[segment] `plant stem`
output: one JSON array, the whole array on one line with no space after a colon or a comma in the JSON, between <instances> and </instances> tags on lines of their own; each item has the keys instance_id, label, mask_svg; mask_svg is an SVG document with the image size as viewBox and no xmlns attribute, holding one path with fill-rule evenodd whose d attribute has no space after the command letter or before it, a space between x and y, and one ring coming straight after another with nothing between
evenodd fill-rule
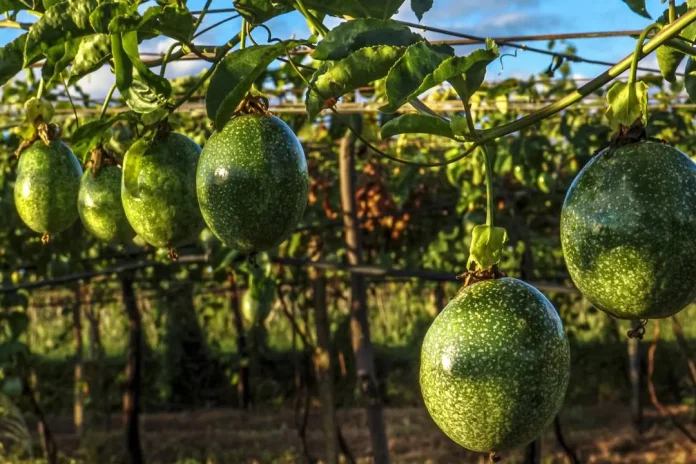
<instances>
[{"instance_id":1,"label":"plant stem","mask_svg":"<svg viewBox=\"0 0 696 464\"><path fill-rule=\"evenodd\" d=\"M37 96L36 98L40 100L43 96L45 88L45 82L43 78L41 78L39 82L39 84L37 92Z\"/></svg>"},{"instance_id":2,"label":"plant stem","mask_svg":"<svg viewBox=\"0 0 696 464\"><path fill-rule=\"evenodd\" d=\"M329 32L327 28L307 9L302 0L295 0L295 3L298 10L307 20L322 36L326 36Z\"/></svg>"},{"instance_id":3,"label":"plant stem","mask_svg":"<svg viewBox=\"0 0 696 464\"><path fill-rule=\"evenodd\" d=\"M197 19L194 25L193 31L195 33L201 24L210 7L212 3L212 0L207 0L205 5L203 9Z\"/></svg>"},{"instance_id":4,"label":"plant stem","mask_svg":"<svg viewBox=\"0 0 696 464\"><path fill-rule=\"evenodd\" d=\"M226 44L216 50L216 58L211 66L201 77L198 82L187 91L170 109L169 114L171 114L182 105L191 98L191 97L207 80L214 72L219 64L229 51L242 40L242 33L232 39Z\"/></svg>"},{"instance_id":5,"label":"plant stem","mask_svg":"<svg viewBox=\"0 0 696 464\"><path fill-rule=\"evenodd\" d=\"M643 30L637 41L633 56L628 83L629 86L633 85L636 79L638 63L643 57L642 53L643 45L648 35L651 31L656 29L660 29L660 26L657 24L652 24Z\"/></svg>"},{"instance_id":6,"label":"plant stem","mask_svg":"<svg viewBox=\"0 0 696 464\"><path fill-rule=\"evenodd\" d=\"M578 89L556 102L515 121L480 133L481 142L489 141L508 135L535 124L563 110L603 87L631 67L633 59L633 53L622 60L611 68ZM693 9L664 28L642 47L642 56L646 56L671 38L677 36L683 29L696 20L696 9Z\"/></svg>"},{"instance_id":7,"label":"plant stem","mask_svg":"<svg viewBox=\"0 0 696 464\"><path fill-rule=\"evenodd\" d=\"M480 144L484 155L485 169L486 193L486 200L487 204L486 209L486 225L493 227L495 223L494 218L494 210L495 206L494 202L493 179L493 165L491 157L484 144ZM467 123L470 132L476 141L476 130L471 110L470 97L466 91L466 85L456 85L455 88L458 92L462 92L461 98L464 106Z\"/></svg>"},{"instance_id":8,"label":"plant stem","mask_svg":"<svg viewBox=\"0 0 696 464\"><path fill-rule=\"evenodd\" d=\"M22 23L10 20L1 20L0 23L0 28L10 28L26 30L30 30L31 26L31 24L27 23Z\"/></svg>"},{"instance_id":9,"label":"plant stem","mask_svg":"<svg viewBox=\"0 0 696 464\"><path fill-rule=\"evenodd\" d=\"M175 42L175 43L171 45L165 54L162 60L162 65L160 71L160 77L164 77L167 65L175 48L183 45L179 42Z\"/></svg>"},{"instance_id":10,"label":"plant stem","mask_svg":"<svg viewBox=\"0 0 696 464\"><path fill-rule=\"evenodd\" d=\"M245 49L246 47L247 29L247 23L246 19L242 19L240 37L241 35L240 48L241 49Z\"/></svg>"},{"instance_id":11,"label":"plant stem","mask_svg":"<svg viewBox=\"0 0 696 464\"><path fill-rule=\"evenodd\" d=\"M114 92L116 88L116 84L114 83L109 90L105 99L103 103L100 115L100 119L103 119L106 114L107 109Z\"/></svg>"},{"instance_id":12,"label":"plant stem","mask_svg":"<svg viewBox=\"0 0 696 464\"><path fill-rule=\"evenodd\" d=\"M676 1L674 0L669 0L669 8L668 12L669 22L671 23L675 21L676 17Z\"/></svg>"},{"instance_id":13,"label":"plant stem","mask_svg":"<svg viewBox=\"0 0 696 464\"><path fill-rule=\"evenodd\" d=\"M80 126L78 114L75 106L68 86L64 78L62 73L60 73L60 78L64 87L72 109L75 117L75 122L78 128Z\"/></svg>"}]
</instances>

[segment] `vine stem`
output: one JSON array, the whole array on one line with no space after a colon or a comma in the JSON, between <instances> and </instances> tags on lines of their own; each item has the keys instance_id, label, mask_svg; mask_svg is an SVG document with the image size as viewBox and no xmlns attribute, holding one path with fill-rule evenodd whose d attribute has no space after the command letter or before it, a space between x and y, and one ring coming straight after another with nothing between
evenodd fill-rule
<instances>
[{"instance_id":1,"label":"vine stem","mask_svg":"<svg viewBox=\"0 0 696 464\"><path fill-rule=\"evenodd\" d=\"M668 14L669 22L672 23L675 21L676 17L676 1L674 0L669 0L669 5Z\"/></svg>"},{"instance_id":2,"label":"vine stem","mask_svg":"<svg viewBox=\"0 0 696 464\"><path fill-rule=\"evenodd\" d=\"M192 97L195 93L215 71L222 60L231 49L240 42L242 38L242 34L240 33L223 46L216 50L217 55L211 66L201 77L198 82L187 91L170 109L169 114L171 114Z\"/></svg>"},{"instance_id":3,"label":"vine stem","mask_svg":"<svg viewBox=\"0 0 696 464\"><path fill-rule=\"evenodd\" d=\"M633 56L628 83L629 86L632 86L635 82L637 75L638 62L643 58L642 52L644 43L649 33L652 31L660 28L659 24L652 24L643 30L637 41Z\"/></svg>"},{"instance_id":4,"label":"vine stem","mask_svg":"<svg viewBox=\"0 0 696 464\"><path fill-rule=\"evenodd\" d=\"M302 0L294 0L298 10L307 20L322 36L326 36L328 34L329 30L307 9Z\"/></svg>"},{"instance_id":5,"label":"vine stem","mask_svg":"<svg viewBox=\"0 0 696 464\"><path fill-rule=\"evenodd\" d=\"M194 25L193 32L194 30L194 34L200 26L210 7L212 3L212 0L207 0L205 4L203 9L197 19Z\"/></svg>"},{"instance_id":6,"label":"vine stem","mask_svg":"<svg viewBox=\"0 0 696 464\"><path fill-rule=\"evenodd\" d=\"M160 71L160 77L164 77L167 65L169 61L174 50L178 47L182 45L181 42L174 42L169 48L165 54L162 60L162 63Z\"/></svg>"},{"instance_id":7,"label":"vine stem","mask_svg":"<svg viewBox=\"0 0 696 464\"><path fill-rule=\"evenodd\" d=\"M110 88L108 92L102 105L102 106L100 114L100 119L103 119L106 114L108 107L116 88L116 84L114 83Z\"/></svg>"},{"instance_id":8,"label":"vine stem","mask_svg":"<svg viewBox=\"0 0 696 464\"><path fill-rule=\"evenodd\" d=\"M79 119L76 107L75 106L68 86L66 82L62 73L60 73L60 78L65 89L66 94L68 98L75 118L75 122L78 128L80 126Z\"/></svg>"},{"instance_id":9,"label":"vine stem","mask_svg":"<svg viewBox=\"0 0 696 464\"><path fill-rule=\"evenodd\" d=\"M483 143L508 135L535 124L563 110L603 87L631 67L634 55L631 54L600 75L558 101L513 122L484 131L479 134ZM685 28L696 20L696 9L692 9L672 23L664 28L642 47L642 56L646 56L662 45L671 38L676 36Z\"/></svg>"},{"instance_id":10,"label":"vine stem","mask_svg":"<svg viewBox=\"0 0 696 464\"><path fill-rule=\"evenodd\" d=\"M247 23L246 19L242 19L240 35L241 36L240 47L242 50L246 48L246 42L248 31Z\"/></svg>"}]
</instances>

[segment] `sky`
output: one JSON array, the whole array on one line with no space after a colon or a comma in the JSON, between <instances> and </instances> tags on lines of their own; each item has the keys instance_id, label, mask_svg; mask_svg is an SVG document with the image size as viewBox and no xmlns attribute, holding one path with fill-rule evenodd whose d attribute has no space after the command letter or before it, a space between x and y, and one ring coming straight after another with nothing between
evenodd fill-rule
<instances>
[{"instance_id":1,"label":"sky","mask_svg":"<svg viewBox=\"0 0 696 464\"><path fill-rule=\"evenodd\" d=\"M652 21L632 13L622 0L435 0L433 9L423 17L421 24L470 34L491 37L538 34L644 29ZM498 61L488 68L487 80L498 80L511 77L524 78L543 72L550 65L550 57L527 51L519 52L516 58L506 57L503 69ZM616 62L632 52L636 41L630 38L604 38L598 39L571 40L579 56L593 59ZM305 21L298 13L292 13L272 19L268 24L277 38L306 38L309 34ZM104 96L114 79L107 67L101 70L86 78L80 83L87 92L98 98ZM211 45L224 43L239 31L241 20L234 20L198 38L196 44ZM208 67L208 63L197 61L172 63L167 70L167 77L176 77L198 73ZM605 66L573 63L572 74L577 77L593 77L605 71ZM173 41L166 38L141 43L141 51L164 52ZM410 9L410 0L406 0L395 18L413 22L418 21ZM648 12L656 19L665 7L660 0L647 0ZM19 36L20 31L0 28L0 46ZM227 13L206 16L203 26L210 25L225 18ZM214 0L211 8L230 8L233 3L229 0ZM189 10L201 9L206 0L193 0L188 2ZM640 65L656 68L656 59L649 55ZM470 53L474 48L470 46L458 46L457 53L463 55ZM546 49L546 42L528 42L529 46ZM427 39L452 38L426 32ZM254 34L260 44L265 40L265 32ZM331 27L339 22L335 19L327 19L326 24ZM502 53L512 52L511 48L503 48ZM155 4L148 1L142 9ZM26 22L27 17L19 17Z\"/></svg>"}]
</instances>

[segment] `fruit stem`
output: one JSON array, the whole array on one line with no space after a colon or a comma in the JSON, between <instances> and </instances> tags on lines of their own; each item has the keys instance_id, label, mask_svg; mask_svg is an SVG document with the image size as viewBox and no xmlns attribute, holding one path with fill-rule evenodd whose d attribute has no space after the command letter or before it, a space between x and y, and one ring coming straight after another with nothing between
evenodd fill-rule
<instances>
[{"instance_id":1,"label":"fruit stem","mask_svg":"<svg viewBox=\"0 0 696 464\"><path fill-rule=\"evenodd\" d=\"M638 62L642 59L643 55L642 54L643 44L647 38L648 34L654 30L659 30L661 27L657 24L652 24L645 28L639 37L636 44L630 71L628 85L631 86L635 84L637 73Z\"/></svg>"},{"instance_id":2,"label":"fruit stem","mask_svg":"<svg viewBox=\"0 0 696 464\"><path fill-rule=\"evenodd\" d=\"M114 83L109 90L106 96L101 109L100 115L100 119L103 119L105 116L111 99L116 88L116 84Z\"/></svg>"},{"instance_id":3,"label":"fruit stem","mask_svg":"<svg viewBox=\"0 0 696 464\"><path fill-rule=\"evenodd\" d=\"M45 82L43 78L41 78L39 82L39 84L37 92L37 99L41 100L45 89Z\"/></svg>"}]
</instances>

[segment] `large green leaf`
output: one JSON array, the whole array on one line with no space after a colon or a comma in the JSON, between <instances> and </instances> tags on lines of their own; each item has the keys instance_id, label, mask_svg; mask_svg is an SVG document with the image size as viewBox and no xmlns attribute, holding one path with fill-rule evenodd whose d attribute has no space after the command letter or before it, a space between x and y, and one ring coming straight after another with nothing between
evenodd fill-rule
<instances>
[{"instance_id":1,"label":"large green leaf","mask_svg":"<svg viewBox=\"0 0 696 464\"><path fill-rule=\"evenodd\" d=\"M366 85L387 75L392 67L403 54L407 48L388 46L364 47L348 57L320 70L313 76L314 86L307 91L306 106L310 118L315 118L324 107L327 101L341 97L346 93Z\"/></svg>"},{"instance_id":2,"label":"large green leaf","mask_svg":"<svg viewBox=\"0 0 696 464\"><path fill-rule=\"evenodd\" d=\"M629 6L631 10L640 15L646 18L650 19L652 17L648 13L646 9L646 4L645 0L621 0Z\"/></svg>"},{"instance_id":3,"label":"large green leaf","mask_svg":"<svg viewBox=\"0 0 696 464\"><path fill-rule=\"evenodd\" d=\"M422 19L423 15L431 9L433 5L433 0L411 0L411 8L414 13L420 22Z\"/></svg>"},{"instance_id":4,"label":"large green leaf","mask_svg":"<svg viewBox=\"0 0 696 464\"><path fill-rule=\"evenodd\" d=\"M23 34L0 49L0 85L4 84L22 70L23 66L23 58L25 45L28 34Z\"/></svg>"},{"instance_id":5,"label":"large green leaf","mask_svg":"<svg viewBox=\"0 0 696 464\"><path fill-rule=\"evenodd\" d=\"M402 134L421 133L441 136L453 139L455 138L449 123L442 119L434 116L421 114L406 114L389 121L381 129L381 137L384 139L395 135Z\"/></svg>"},{"instance_id":6,"label":"large green leaf","mask_svg":"<svg viewBox=\"0 0 696 464\"><path fill-rule=\"evenodd\" d=\"M24 67L28 66L36 57L46 54L50 48L63 44L77 38L94 33L89 21L89 16L98 6L97 0L69 0L57 4L48 9L44 15L33 25L27 36L24 53Z\"/></svg>"},{"instance_id":7,"label":"large green leaf","mask_svg":"<svg viewBox=\"0 0 696 464\"><path fill-rule=\"evenodd\" d=\"M281 44L255 46L237 50L231 53L225 57L212 75L206 97L206 106L208 117L214 121L217 130L221 130L233 115L234 111L244 98L257 78L265 71L269 64L282 55L286 54L286 48L291 49L306 43L305 41L287 41Z\"/></svg>"},{"instance_id":8,"label":"large green leaf","mask_svg":"<svg viewBox=\"0 0 696 464\"><path fill-rule=\"evenodd\" d=\"M658 63L661 73L665 80L672 83L676 82L676 73L679 66L685 57L684 53L674 48L667 45L663 45L657 49L656 56L657 54ZM692 23L681 32L680 36L692 42L696 39L696 23ZM687 4L681 4L676 9L676 16L680 17L688 12L688 8ZM669 24L669 13L666 9L657 22L663 25ZM686 41L684 45L689 45Z\"/></svg>"},{"instance_id":9,"label":"large green leaf","mask_svg":"<svg viewBox=\"0 0 696 464\"><path fill-rule=\"evenodd\" d=\"M476 50L467 56L452 56L453 52L451 47L444 45L433 45L423 42L410 46L401 58L390 71L386 81L386 88L389 104L380 109L386 112L394 112L409 101L417 97L427 90L448 80L465 76L468 95L472 94L481 84L485 75L485 69L488 64L499 56L498 48L493 41L487 41L487 48Z\"/></svg>"},{"instance_id":10,"label":"large green leaf","mask_svg":"<svg viewBox=\"0 0 696 464\"><path fill-rule=\"evenodd\" d=\"M366 18L376 18L387 19L393 16L399 9L405 0L305 0L304 5L309 9L320 13L339 17ZM259 24L279 15L289 12L294 9L292 0L279 0L275 1L263 0L233 0L234 6L245 18L253 24Z\"/></svg>"},{"instance_id":11,"label":"large green leaf","mask_svg":"<svg viewBox=\"0 0 696 464\"><path fill-rule=\"evenodd\" d=\"M352 53L362 48L381 45L400 46L408 46L425 39L420 35L413 32L406 26L391 20L386 20L367 18L345 22L330 31L313 52L312 57L317 60L339 60L347 57Z\"/></svg>"},{"instance_id":12,"label":"large green leaf","mask_svg":"<svg viewBox=\"0 0 696 464\"><path fill-rule=\"evenodd\" d=\"M141 61L138 48L138 32L133 31L122 34L122 46L126 56L133 68L133 78L129 85L124 85L119 89L127 104L132 110L138 113L148 113L164 106L171 95L171 85L167 79L153 72Z\"/></svg>"},{"instance_id":13,"label":"large green leaf","mask_svg":"<svg viewBox=\"0 0 696 464\"><path fill-rule=\"evenodd\" d=\"M108 24L108 32L113 33L123 33L137 30L143 33L150 33L154 35L164 35L186 43L190 40L193 33L194 18L186 8L180 8L174 4L167 6L157 6L151 7L141 16L136 13L125 15L115 16Z\"/></svg>"},{"instance_id":14,"label":"large green leaf","mask_svg":"<svg viewBox=\"0 0 696 464\"><path fill-rule=\"evenodd\" d=\"M103 34L96 34L83 39L72 63L69 80L69 85L72 85L85 76L99 69L107 62L111 55L111 45L110 36Z\"/></svg>"},{"instance_id":15,"label":"large green leaf","mask_svg":"<svg viewBox=\"0 0 696 464\"><path fill-rule=\"evenodd\" d=\"M46 59L42 68L42 78L48 83L50 83L63 72L74 59L77 53L82 39L78 38L56 46L50 49L46 55Z\"/></svg>"}]
</instances>

